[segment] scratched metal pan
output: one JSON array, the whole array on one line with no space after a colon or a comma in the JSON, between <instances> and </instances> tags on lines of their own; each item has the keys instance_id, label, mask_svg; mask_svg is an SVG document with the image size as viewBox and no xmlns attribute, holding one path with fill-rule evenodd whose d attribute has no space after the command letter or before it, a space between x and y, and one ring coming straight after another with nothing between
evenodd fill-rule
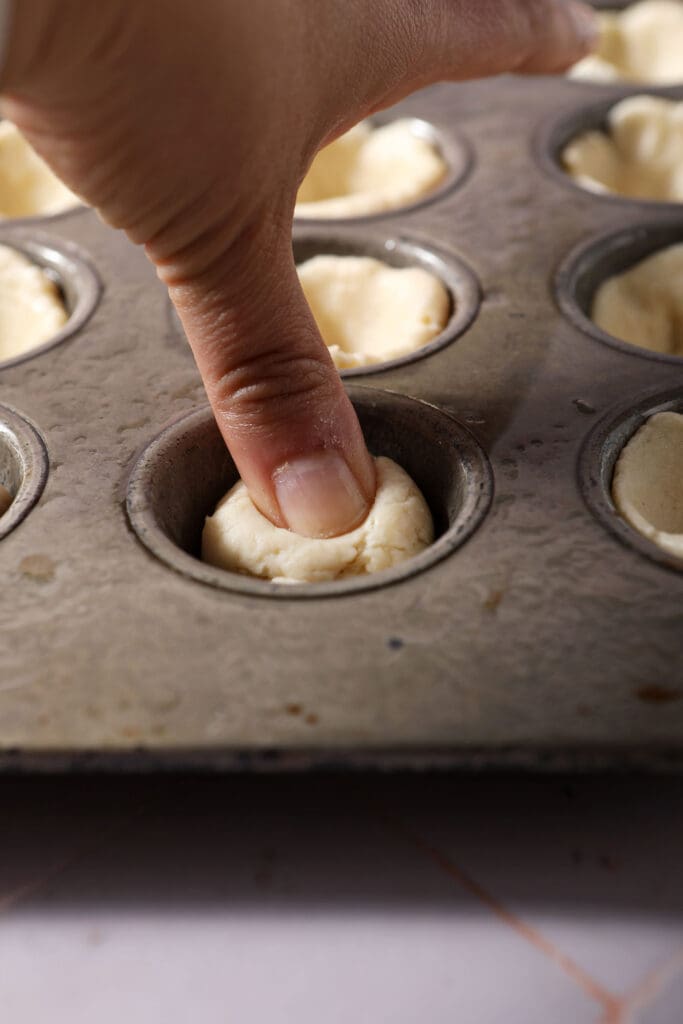
<instances>
[{"instance_id":1,"label":"scratched metal pan","mask_svg":"<svg viewBox=\"0 0 683 1024\"><path fill-rule=\"evenodd\" d=\"M683 763L683 573L626 531L609 502L609 475L617 450L649 409L675 406L683 392L683 360L658 358L597 334L586 314L599 281L662 243L683 239L683 210L589 194L562 181L553 147L567 122L635 90L563 80L502 78L493 81L435 87L405 101L388 116L409 116L443 148L452 172L437 194L407 210L366 219L296 224L293 237L297 259L318 251L370 253L397 265L417 263L440 273L452 295L452 317L444 335L419 357L353 376L352 392L372 449L399 457L423 485L437 522L437 546L414 564L376 580L302 588L301 593L212 569L197 560L200 523L235 473L209 417L198 373L163 289L142 255L87 210L0 228L0 241L32 248L60 280L76 328L31 358L0 367L0 482L18 496L0 546L0 765L17 770L295 769L388 767L667 768Z\"/></svg>"}]
</instances>

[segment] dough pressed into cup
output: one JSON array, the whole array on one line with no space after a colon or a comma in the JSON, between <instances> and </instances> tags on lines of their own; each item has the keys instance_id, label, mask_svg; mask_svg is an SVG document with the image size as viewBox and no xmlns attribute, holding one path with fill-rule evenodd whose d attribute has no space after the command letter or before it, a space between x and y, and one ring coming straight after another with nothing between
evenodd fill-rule
<instances>
[{"instance_id":1,"label":"dough pressed into cup","mask_svg":"<svg viewBox=\"0 0 683 1024\"><path fill-rule=\"evenodd\" d=\"M564 168L582 187L595 192L608 192L634 198L662 201L683 201L683 103L652 96L640 95L625 99L614 106L609 113L607 131L589 131L578 136L564 148L561 157Z\"/></svg>"},{"instance_id":2,"label":"dough pressed into cup","mask_svg":"<svg viewBox=\"0 0 683 1024\"><path fill-rule=\"evenodd\" d=\"M337 367L343 369L372 365L395 359L417 351L438 336L445 328L451 312L450 294L438 277L419 267L395 268L375 259L365 257L321 255L308 260L298 266L299 279L319 329Z\"/></svg>"},{"instance_id":3,"label":"dough pressed into cup","mask_svg":"<svg viewBox=\"0 0 683 1024\"><path fill-rule=\"evenodd\" d=\"M433 542L433 525L430 511L419 489L403 469L385 456L375 459L377 474L377 490L374 503L366 519L358 528L341 536L324 539L306 538L274 525L258 511L251 501L245 485L240 481L222 498L212 516L207 517L202 535L202 558L205 562L230 571L284 583L323 582L378 572L397 565L421 552Z\"/></svg>"},{"instance_id":4,"label":"dough pressed into cup","mask_svg":"<svg viewBox=\"0 0 683 1024\"><path fill-rule=\"evenodd\" d=\"M683 244L677 244L658 251L624 272L607 279L597 290L593 300L591 318L603 330L615 337L642 348L659 353L683 356Z\"/></svg>"},{"instance_id":5,"label":"dough pressed into cup","mask_svg":"<svg viewBox=\"0 0 683 1024\"><path fill-rule=\"evenodd\" d=\"M401 207L416 201L434 190L446 176L447 164L431 143L415 134L410 119L401 119L377 129L367 122L362 122L321 150L315 157L299 189L294 216L302 218L343 218L363 216Z\"/></svg>"},{"instance_id":6,"label":"dough pressed into cup","mask_svg":"<svg viewBox=\"0 0 683 1024\"><path fill-rule=\"evenodd\" d=\"M683 558L683 415L668 411L655 414L639 429L624 447L616 464L612 484L612 495L619 513L639 532L667 552Z\"/></svg>"},{"instance_id":7,"label":"dough pressed into cup","mask_svg":"<svg viewBox=\"0 0 683 1024\"><path fill-rule=\"evenodd\" d=\"M13 123L3 119L0 123L0 219L5 219L56 214L79 205L80 201L53 173L47 165L32 148Z\"/></svg>"},{"instance_id":8,"label":"dough pressed into cup","mask_svg":"<svg viewBox=\"0 0 683 1024\"><path fill-rule=\"evenodd\" d=\"M58 333L67 321L68 315L56 285L44 270L14 248L0 244L0 362L23 354L43 344Z\"/></svg>"},{"instance_id":9,"label":"dough pressed into cup","mask_svg":"<svg viewBox=\"0 0 683 1024\"><path fill-rule=\"evenodd\" d=\"M601 35L597 51L579 62L570 70L571 77L588 80L610 82L621 80L665 85L683 81L683 4L678 0L642 0L621 11L608 11L599 13Z\"/></svg>"}]
</instances>

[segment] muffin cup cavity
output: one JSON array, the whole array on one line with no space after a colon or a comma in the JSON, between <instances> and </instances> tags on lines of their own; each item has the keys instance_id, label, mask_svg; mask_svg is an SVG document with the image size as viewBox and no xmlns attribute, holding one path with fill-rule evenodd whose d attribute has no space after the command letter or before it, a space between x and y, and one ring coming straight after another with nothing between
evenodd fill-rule
<instances>
[{"instance_id":1,"label":"muffin cup cavity","mask_svg":"<svg viewBox=\"0 0 683 1024\"><path fill-rule=\"evenodd\" d=\"M45 443L35 427L17 412L4 405L0 405L0 485L10 494L12 501L8 509L0 518L0 540L8 535L27 515L38 500L46 483L49 466Z\"/></svg>"},{"instance_id":2,"label":"muffin cup cavity","mask_svg":"<svg viewBox=\"0 0 683 1024\"><path fill-rule=\"evenodd\" d=\"M492 496L493 484L489 463L478 443L463 425L431 405L396 394L356 386L348 389L372 454L392 457L417 482L432 512L436 541L422 553L399 566L375 574L316 584L278 584L219 569L200 561L201 535L206 515L211 514L219 500L238 478L236 468L225 446L210 408L199 410L172 423L143 451L128 480L127 506L130 523L141 542L166 565L191 578L214 587L243 594L284 598L315 598L346 595L376 589L413 576L454 552L475 530L486 515Z\"/></svg>"},{"instance_id":3,"label":"muffin cup cavity","mask_svg":"<svg viewBox=\"0 0 683 1024\"><path fill-rule=\"evenodd\" d=\"M560 267L555 280L556 297L560 309L575 327L596 340L635 357L683 365L683 356L653 351L618 338L602 330L591 318L592 303L597 290L607 280L630 269L645 258L662 249L683 242L683 211L676 215L660 221L632 225L617 232L596 235L581 243L570 252Z\"/></svg>"},{"instance_id":4,"label":"muffin cup cavity","mask_svg":"<svg viewBox=\"0 0 683 1024\"><path fill-rule=\"evenodd\" d=\"M67 321L61 329L45 342L6 360L0 360L0 370L19 364L43 354L76 334L89 320L97 306L101 295L102 287L99 277L81 249L72 243L62 240L56 242L50 237L41 235L35 232L14 230L0 228L0 244L13 248L42 269L57 286L68 315Z\"/></svg>"},{"instance_id":5,"label":"muffin cup cavity","mask_svg":"<svg viewBox=\"0 0 683 1024\"><path fill-rule=\"evenodd\" d=\"M683 413L683 386L666 391L657 391L613 409L602 418L588 436L581 451L578 470L580 490L589 508L598 521L622 542L662 566L683 572L683 560L666 551L630 525L618 512L612 496L612 484L616 463L624 447L639 429L654 415L661 412Z\"/></svg>"},{"instance_id":6,"label":"muffin cup cavity","mask_svg":"<svg viewBox=\"0 0 683 1024\"><path fill-rule=\"evenodd\" d=\"M601 203L626 204L631 207L641 205L644 209L680 212L682 207L681 201L633 197L607 191L593 190L575 180L563 165L562 156L565 147L579 136L592 131L609 132L608 119L611 110L625 99L640 95L683 102L683 87L656 88L644 85L639 88L630 84L627 90L620 89L614 94L596 103L570 109L543 122L537 131L533 143L536 159L547 173L565 187Z\"/></svg>"},{"instance_id":7,"label":"muffin cup cavity","mask_svg":"<svg viewBox=\"0 0 683 1024\"><path fill-rule=\"evenodd\" d=\"M294 225L309 225L324 226L354 223L372 222L380 219L408 213L421 208L442 198L456 188L462 185L470 170L473 158L471 148L466 140L451 129L443 130L426 120L416 117L400 118L409 121L412 133L417 137L429 143L442 158L446 166L446 171L444 176L433 189L411 201L375 212L341 217L312 217L295 216ZM368 120L372 127L380 128L398 119L395 113L379 113Z\"/></svg>"},{"instance_id":8,"label":"muffin cup cavity","mask_svg":"<svg viewBox=\"0 0 683 1024\"><path fill-rule=\"evenodd\" d=\"M297 265L319 255L369 257L395 268L421 268L439 278L449 294L451 303L449 319L444 329L427 344L416 350L399 357L374 364L339 370L343 378L361 377L386 371L420 360L449 345L465 332L477 316L481 299L480 285L472 270L460 259L448 252L406 237L388 238L380 242L376 238L346 237L320 230L313 232L300 228L295 231L293 242L294 257Z\"/></svg>"}]
</instances>

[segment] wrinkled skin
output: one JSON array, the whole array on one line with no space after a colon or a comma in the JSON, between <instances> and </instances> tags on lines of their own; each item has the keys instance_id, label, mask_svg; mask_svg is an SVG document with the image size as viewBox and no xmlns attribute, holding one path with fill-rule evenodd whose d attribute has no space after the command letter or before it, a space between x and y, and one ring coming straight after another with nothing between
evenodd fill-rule
<instances>
[{"instance_id":1,"label":"wrinkled skin","mask_svg":"<svg viewBox=\"0 0 683 1024\"><path fill-rule=\"evenodd\" d=\"M185 0L17 0L2 79L3 109L64 181L99 212L103 219L146 248L180 315L221 430L254 501L274 523L314 537L341 533L362 521L374 493L374 473L358 423L300 290L291 251L291 223L297 186L318 148L366 115L433 81L466 79L513 70L526 73L558 72L587 53L594 35L594 16L580 4L555 0Z\"/></svg>"}]
</instances>

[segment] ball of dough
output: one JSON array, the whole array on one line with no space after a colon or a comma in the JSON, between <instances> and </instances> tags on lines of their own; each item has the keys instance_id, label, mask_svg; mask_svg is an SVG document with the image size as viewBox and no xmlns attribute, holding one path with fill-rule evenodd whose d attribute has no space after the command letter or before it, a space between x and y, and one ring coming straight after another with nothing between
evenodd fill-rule
<instances>
[{"instance_id":1,"label":"ball of dough","mask_svg":"<svg viewBox=\"0 0 683 1024\"><path fill-rule=\"evenodd\" d=\"M679 557L683 557L683 415L673 412L663 412L654 415L639 429L624 447L615 466L612 487L613 499L620 514L637 530L664 550Z\"/></svg>"},{"instance_id":2,"label":"ball of dough","mask_svg":"<svg viewBox=\"0 0 683 1024\"><path fill-rule=\"evenodd\" d=\"M683 4L676 0L642 0L619 12L603 12L599 14L601 33L597 51L579 62L569 71L573 78L606 82L620 81L645 82L664 85L683 81Z\"/></svg>"},{"instance_id":3,"label":"ball of dough","mask_svg":"<svg viewBox=\"0 0 683 1024\"><path fill-rule=\"evenodd\" d=\"M59 213L80 204L80 200L54 175L47 165L32 148L16 126L4 119L0 124L0 218L15 218Z\"/></svg>"},{"instance_id":4,"label":"ball of dough","mask_svg":"<svg viewBox=\"0 0 683 1024\"><path fill-rule=\"evenodd\" d=\"M302 263L297 269L303 290L324 340L337 367L343 369L377 364L414 352L430 342L444 330L449 318L451 305L449 293L437 277L421 268L394 268L372 258L320 255Z\"/></svg>"},{"instance_id":5,"label":"ball of dough","mask_svg":"<svg viewBox=\"0 0 683 1024\"><path fill-rule=\"evenodd\" d=\"M677 244L656 252L625 272L610 278L599 287L593 299L591 317L600 328L615 337L648 350L666 354L683 355L683 244Z\"/></svg>"},{"instance_id":6,"label":"ball of dough","mask_svg":"<svg viewBox=\"0 0 683 1024\"><path fill-rule=\"evenodd\" d=\"M2 485L0 485L0 516L2 516L9 508L13 500L12 496L8 490Z\"/></svg>"},{"instance_id":7,"label":"ball of dough","mask_svg":"<svg viewBox=\"0 0 683 1024\"><path fill-rule=\"evenodd\" d=\"M321 150L314 159L299 189L294 216L304 218L342 218L362 216L407 205L434 190L444 177L447 169L443 158L428 141L414 133L411 120L403 119L375 129L367 122L362 122Z\"/></svg>"},{"instance_id":8,"label":"ball of dough","mask_svg":"<svg viewBox=\"0 0 683 1024\"><path fill-rule=\"evenodd\" d=\"M610 192L630 197L663 201L683 201L683 103L650 96L634 96L615 105L609 113L607 132L591 131L582 134L567 145L562 154L562 163L570 175L584 188L597 192Z\"/></svg>"},{"instance_id":9,"label":"ball of dough","mask_svg":"<svg viewBox=\"0 0 683 1024\"><path fill-rule=\"evenodd\" d=\"M207 517L202 535L202 559L211 564L231 571L284 583L322 582L373 573L395 566L425 549L433 540L433 526L430 511L419 489L402 468L386 457L377 457L377 490L374 503L365 521L356 529L342 536L324 539L307 538L275 526L253 506L244 484L240 480L221 500L212 516Z\"/></svg>"},{"instance_id":10,"label":"ball of dough","mask_svg":"<svg viewBox=\"0 0 683 1024\"><path fill-rule=\"evenodd\" d=\"M59 332L69 318L56 285L43 270L20 252L9 246L0 245L0 361L15 357L43 344Z\"/></svg>"}]
</instances>

